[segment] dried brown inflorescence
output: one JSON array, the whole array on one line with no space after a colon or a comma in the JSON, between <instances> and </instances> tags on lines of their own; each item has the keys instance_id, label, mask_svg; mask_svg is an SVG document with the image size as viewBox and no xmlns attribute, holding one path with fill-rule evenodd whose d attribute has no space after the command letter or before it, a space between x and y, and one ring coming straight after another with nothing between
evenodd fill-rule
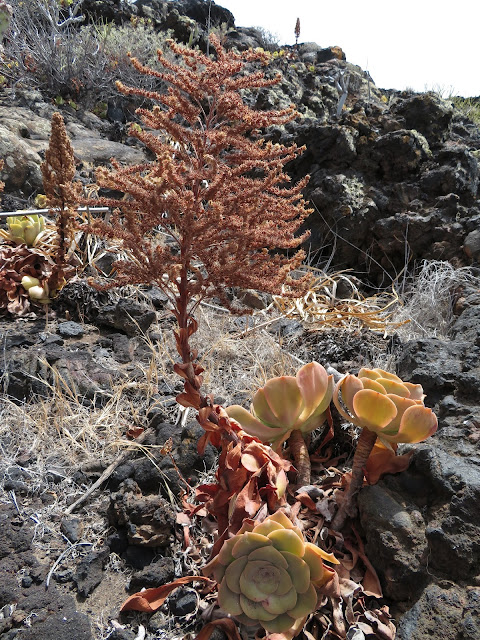
<instances>
[{"instance_id":1,"label":"dried brown inflorescence","mask_svg":"<svg viewBox=\"0 0 480 640\"><path fill-rule=\"evenodd\" d=\"M65 128L63 117L58 112L53 114L52 118L50 142L45 154L45 160L41 166L44 189L50 214L55 217L56 230L55 249L52 257L55 263L48 284L49 290L52 295L62 288L66 280L73 275L74 271L68 263L68 255L74 239L76 210L81 196L82 186L79 182L74 182L75 168L74 152Z\"/></svg>"},{"instance_id":2,"label":"dried brown inflorescence","mask_svg":"<svg viewBox=\"0 0 480 640\"><path fill-rule=\"evenodd\" d=\"M251 51L241 53L225 52L216 36L210 38L216 51L215 59L170 41L172 52L183 59L183 63L172 62L159 51L158 56L165 70L159 73L131 59L138 72L156 77L168 85L168 92L159 93L118 85L123 93L150 99L156 104L150 109L138 109L145 128L133 124L129 133L144 143L156 156L153 162L124 168L112 160L113 170L99 169L96 177L100 186L122 191L125 195L124 200L102 199L103 203L116 209L109 222L96 220L90 228L97 234L121 240L132 259L115 262L116 276L108 286L154 282L169 295L178 324L177 347L182 360L180 372L186 380L186 392L178 400L187 406L206 407L206 399L199 394L201 368L194 364L197 353L190 348L189 338L196 330L194 311L202 299L216 297L231 307L226 289L234 286L279 293L286 281L297 295L305 290L305 279L292 280L288 274L301 264L304 254L299 251L288 257L283 253L271 254L272 249L295 250L308 235L294 235L310 212L301 196L306 180L293 185L282 169L302 151L294 145L286 146L264 141L259 132L270 125L282 125L297 116L293 107L278 111L255 111L245 104L241 92L274 85L279 79L267 79L262 71L247 72L246 62L266 62L265 54ZM174 242L162 241L157 229L166 233Z\"/></svg>"}]
</instances>

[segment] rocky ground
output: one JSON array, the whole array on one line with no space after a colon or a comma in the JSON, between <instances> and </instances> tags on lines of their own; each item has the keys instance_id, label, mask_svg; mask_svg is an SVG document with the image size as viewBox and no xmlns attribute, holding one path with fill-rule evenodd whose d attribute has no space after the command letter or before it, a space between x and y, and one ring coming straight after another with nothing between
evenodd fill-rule
<instances>
[{"instance_id":1,"label":"rocky ground","mask_svg":"<svg viewBox=\"0 0 480 640\"><path fill-rule=\"evenodd\" d=\"M59 314L46 328L44 317L2 321L1 332L5 358L2 367L3 392L2 477L0 565L2 569L0 639L61 637L134 639L143 624L148 640L181 637L199 627L199 596L193 588L180 589L155 615L119 613L119 606L129 593L166 583L186 573L198 573L212 537L205 524L190 523L191 548L184 550L180 495L186 494L215 466L216 454L210 447L202 458L195 450L202 429L191 418L182 426L174 426L174 396L181 386L168 370L145 391L152 352L128 318L134 317L153 343L171 330L155 292L148 291L142 304L127 299L111 300L96 317L96 324L82 322L72 309L83 285L75 284L63 292L75 320L66 320ZM440 634L450 640L476 637L480 630L480 524L477 505L480 497L479 404L480 293L473 289L464 291L449 338L426 338L404 341L398 337L384 338L367 330L310 333L296 320L278 320L269 325L267 335L250 336L251 343L268 340L277 360L290 354L317 360L342 371L394 359L401 377L423 385L429 402L439 416L439 430L432 440L416 446L409 469L362 490L358 525L369 557L380 577L385 599L398 624L397 638L422 640ZM110 413L110 434L99 419L97 435L82 433L81 408L72 416L58 417L70 404L63 398L69 389L88 413ZM94 437L124 444L88 455L79 444ZM142 445L125 452L126 432L140 426L146 428ZM112 461L115 467L99 488L76 507L69 509L99 478ZM32 405L49 407L48 426L31 425L40 415L31 410ZM352 450L337 418L336 452ZM227 403L234 401L233 390L242 388L242 379L228 381L223 399ZM112 396L123 382L122 410L112 408ZM163 449L171 439L171 458ZM235 396L235 401L245 401L246 393ZM230 355L231 345L221 347ZM24 424L17 417L25 411ZM236 354L242 364L241 347Z\"/></svg>"},{"instance_id":2,"label":"rocky ground","mask_svg":"<svg viewBox=\"0 0 480 640\"><path fill-rule=\"evenodd\" d=\"M285 129L268 131L269 138L307 146L304 154L288 168L293 178L312 175L306 194L316 209L309 220L311 260L334 270L352 268L364 291L408 287L408 274L423 260L469 268L473 278L448 281L441 293L434 288L433 301L418 295L400 319L412 319L410 332L400 328L383 335L357 326L318 332L298 318L277 319L255 295L249 300L264 327L251 332L243 320L212 309L203 309L199 345L208 362L206 385L222 403L245 403L267 377L297 370L299 361L317 360L342 372L387 365L405 379L424 385L428 404L439 416L439 429L431 441L415 446L409 469L362 490L358 526L368 556L380 578L384 599L395 619L399 640L464 640L480 637L480 408L480 295L478 285L480 247L478 183L479 130L467 117L437 95L380 90L363 70L347 61L340 48L305 43L291 57L272 61L271 72L281 71L282 82L252 98L258 108L281 108L294 102L302 116ZM79 640L153 640L191 637L209 616L210 599L189 587L178 590L156 614L118 613L127 594L199 571L213 539L206 517L183 521L181 495L205 479L215 466L216 454L212 448L201 458L195 448L201 430L192 416L176 426L175 396L182 388L172 371L171 319L162 296L153 289L100 295L79 279L67 285L47 325L41 312L19 319L4 316L0 321L0 436L2 492L0 499L0 640L50 640L57 636ZM17 86L0 88L0 158L4 158L2 211L24 208L42 191L40 164L49 139L51 114L59 108L37 88ZM109 120L64 104L61 108L77 159L77 178L89 186L94 168L114 156L123 163L141 162L146 153L125 131L126 107L120 100ZM186 0L177 3L137 1L135 10L187 42L193 23L204 24L203 3ZM108 0L88 0L89 13L118 21L129 18L133 6ZM343 429L337 415L334 452L349 461L353 433ZM235 29L227 37L239 47L261 45L262 34L254 29ZM235 26L232 14L216 6L213 24ZM338 111L342 95L339 80L347 74L350 79L345 105ZM141 440L127 438L144 428ZM447 312L434 310L447 299ZM87 493L106 474L98 489ZM428 283L416 280L422 292Z\"/></svg>"}]
</instances>

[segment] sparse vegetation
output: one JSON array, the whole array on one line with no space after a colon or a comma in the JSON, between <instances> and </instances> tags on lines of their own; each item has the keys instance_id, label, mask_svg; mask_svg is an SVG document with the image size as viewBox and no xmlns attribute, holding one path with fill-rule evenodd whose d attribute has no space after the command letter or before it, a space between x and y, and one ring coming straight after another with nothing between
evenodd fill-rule
<instances>
[{"instance_id":1,"label":"sparse vegetation","mask_svg":"<svg viewBox=\"0 0 480 640\"><path fill-rule=\"evenodd\" d=\"M118 27L108 24L84 26L79 11L83 0L45 0L39 15L18 0L18 15L2 63L11 86L23 83L45 87L57 104L100 104L114 95L102 83L117 77L120 93L148 103L137 111L143 124L132 124L128 132L149 150L151 160L127 167L115 161L97 171L97 184L88 191L111 190L109 195L84 201L110 209L106 218L89 216L81 231L108 240L117 261L95 286L148 302L151 327L147 335L97 334L99 327L86 327L87 363L112 348L112 370L103 369L97 382L87 365L77 370L67 359L85 346L44 333L32 340L45 357L35 354L28 387L36 395L7 397L10 383L7 361L8 330L3 337L4 400L0 408L0 473L5 491L0 499L20 512L16 492L33 502L23 507L39 528L32 545L47 556L50 533L67 542L51 562L45 586L66 557L84 547L101 550L109 535L105 495L98 491L131 450L137 452L131 467L119 474L113 500L131 494L135 509L168 495L167 510L155 506L155 515L171 510L172 520L167 527L165 557L175 556L175 581L134 594L117 611L155 612L177 586L194 581L210 553L208 589L200 595L185 632L210 619L197 638L206 640L217 623L231 639L240 637L231 615L247 626L260 626L277 640L290 640L306 627L307 637L348 637L359 623L362 635L393 639L396 633L387 607L379 606L382 590L355 526L345 529L356 514L356 495L366 482L374 485L384 473L406 470L410 457L397 454L397 444L421 442L437 430L437 417L424 403L423 388L382 369L361 367L358 376L298 358L308 353L307 338L333 328L349 338L364 333L447 337L462 288L480 285L475 270L429 261L388 291L364 297L359 279L345 271L331 274L303 265L304 251L295 251L310 233L301 230L310 212L302 194L308 176L292 185L284 167L304 149L262 139L262 132L271 125L281 127L297 116L293 106L279 111L256 111L244 94L277 83L253 67L274 57L264 51L226 52L214 34L212 57L192 48L196 34L186 48L169 40L170 53L148 54L157 38L146 21ZM26 218L24 227L11 221L0 246L0 313L21 314L30 310L28 298L49 304L74 273L69 264L75 241L74 220L82 186L74 182L75 160L62 117L54 114L51 140L42 168L46 204L55 217L56 239L43 256L40 241L47 226L38 218ZM183 435L202 466L210 454L209 471L192 479L177 466ZM81 505L84 510L83 536L73 544L58 523ZM161 477L157 494L137 473L139 456L145 456ZM127 529L122 542L156 547L155 537L139 540L135 522L123 514ZM96 266L92 238L87 240L82 268ZM174 480L161 466L162 458L170 458L181 489L172 491ZM300 330L291 342L281 336L282 320ZM125 54L135 32L141 60ZM66 326L58 332L67 339L80 335L79 326ZM345 471L343 458L356 446L351 474ZM110 626L98 621L99 640L109 637ZM111 503L108 523L124 525ZM251 321L234 321L231 312L250 312ZM31 506L39 499L47 505L39 519ZM15 334L12 341L16 357L24 339ZM120 562L110 554L108 565L121 574ZM130 78L130 61L145 81ZM264 293L251 304L246 302L253 289ZM214 611L217 587L219 604L230 616ZM44 29L45 43L35 41L37 29ZM99 476L95 483L84 475L90 468ZM347 433L342 417L350 426L348 446L341 440ZM97 46L98 61L89 56L92 42ZM34 46L44 47L38 61L33 58ZM55 56L60 70L46 69ZM116 586L123 591L128 570ZM170 435L164 444L157 441L167 430ZM25 16L39 20L33 29ZM253 394L251 412L244 408ZM46 294L35 299L36 287ZM299 350L288 351L297 339ZM275 321L280 328L266 332Z\"/></svg>"},{"instance_id":2,"label":"sparse vegetation","mask_svg":"<svg viewBox=\"0 0 480 640\"><path fill-rule=\"evenodd\" d=\"M480 287L480 277L471 268L465 267L457 268L445 261L423 261L418 268L405 277L399 285L399 293L402 304L397 306L391 320L400 323L397 331L402 338L406 340L422 337L432 336L437 337L448 337L454 317L455 304L463 289L466 285Z\"/></svg>"},{"instance_id":3,"label":"sparse vegetation","mask_svg":"<svg viewBox=\"0 0 480 640\"><path fill-rule=\"evenodd\" d=\"M465 98L458 96L451 96L450 99L455 106L460 112L466 116L473 122L480 127L480 97L475 97Z\"/></svg>"},{"instance_id":4,"label":"sparse vegetation","mask_svg":"<svg viewBox=\"0 0 480 640\"><path fill-rule=\"evenodd\" d=\"M118 96L115 86L115 80L120 80L128 84L138 75L133 69L127 54L130 52L148 65L158 68L156 49L167 49L165 42L170 34L163 32L156 32L148 21L139 19L119 26L108 22L86 25L80 12L81 3L77 2L73 5L77 10L63 8L54 0L45 0L40 12L35 3L12 0L14 10L3 53L0 57L0 71L4 86L19 87L39 87L60 104L66 101L74 101L87 108L93 108L97 105ZM153 89L159 85L152 77L141 79L144 89Z\"/></svg>"}]
</instances>

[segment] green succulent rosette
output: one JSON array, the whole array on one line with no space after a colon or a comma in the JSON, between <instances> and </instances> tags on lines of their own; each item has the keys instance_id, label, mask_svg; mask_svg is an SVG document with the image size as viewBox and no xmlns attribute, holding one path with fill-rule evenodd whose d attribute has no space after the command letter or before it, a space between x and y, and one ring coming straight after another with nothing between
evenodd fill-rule
<instances>
[{"instance_id":1,"label":"green succulent rosette","mask_svg":"<svg viewBox=\"0 0 480 640\"><path fill-rule=\"evenodd\" d=\"M334 563L338 563L334 556L325 552L315 545L305 541L302 533L281 510L249 530L245 530L225 542L218 555L204 570L205 575L212 575L219 584L218 601L221 608L246 625L261 625L267 632L285 634L292 637L300 631L307 616L316 609L318 597L317 590L334 578L334 571L323 563L324 559Z\"/></svg>"},{"instance_id":2,"label":"green succulent rosette","mask_svg":"<svg viewBox=\"0 0 480 640\"><path fill-rule=\"evenodd\" d=\"M7 218L8 231L2 231L1 235L3 238L16 244L25 244L28 246L35 246L43 235L45 230L45 219L42 215L31 214L33 215L15 216L11 216Z\"/></svg>"},{"instance_id":3,"label":"green succulent rosette","mask_svg":"<svg viewBox=\"0 0 480 640\"><path fill-rule=\"evenodd\" d=\"M301 367L295 376L282 376L270 379L265 385L257 391L253 399L250 412L238 405L229 406L226 410L229 416L239 423L248 434L258 437L263 443L271 443L273 448L278 448L290 435L293 430L298 430L302 433L306 434L320 427L326 419L328 407L332 398L334 383L332 375L328 375L323 366L315 361Z\"/></svg>"},{"instance_id":4,"label":"green succulent rosette","mask_svg":"<svg viewBox=\"0 0 480 640\"><path fill-rule=\"evenodd\" d=\"M358 426L376 433L381 442L389 449L393 443L417 443L426 439L436 431L438 424L435 414L423 404L424 395L421 385L405 382L395 375L378 368L372 369L362 368L357 376L348 375L341 379L336 387L333 400L339 412L348 420ZM339 401L340 393L344 407Z\"/></svg>"}]
</instances>

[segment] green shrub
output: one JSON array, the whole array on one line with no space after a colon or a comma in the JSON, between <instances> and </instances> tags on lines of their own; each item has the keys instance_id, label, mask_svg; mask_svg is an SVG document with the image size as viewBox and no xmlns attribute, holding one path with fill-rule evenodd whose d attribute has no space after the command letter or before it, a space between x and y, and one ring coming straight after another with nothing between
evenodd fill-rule
<instances>
[{"instance_id":1,"label":"green shrub","mask_svg":"<svg viewBox=\"0 0 480 640\"><path fill-rule=\"evenodd\" d=\"M480 126L480 98L465 98L458 96L453 96L451 99L455 107L471 120L478 126Z\"/></svg>"},{"instance_id":2,"label":"green shrub","mask_svg":"<svg viewBox=\"0 0 480 640\"><path fill-rule=\"evenodd\" d=\"M116 79L129 84L133 80L132 68L128 58L129 51L145 64L155 68L156 60L155 50L165 48L166 33L157 33L147 21L139 20L120 26L107 23L84 25L84 20L79 11L82 0L65 7L53 0L44 0L41 4L15 0L11 1L14 11L3 54L0 59L0 75L5 78L5 84L15 87L22 86L39 88L53 99L73 100L85 108L91 108L100 102L105 102L118 95L115 85ZM146 78L144 89L158 89L159 84L155 78Z\"/></svg>"}]
</instances>

